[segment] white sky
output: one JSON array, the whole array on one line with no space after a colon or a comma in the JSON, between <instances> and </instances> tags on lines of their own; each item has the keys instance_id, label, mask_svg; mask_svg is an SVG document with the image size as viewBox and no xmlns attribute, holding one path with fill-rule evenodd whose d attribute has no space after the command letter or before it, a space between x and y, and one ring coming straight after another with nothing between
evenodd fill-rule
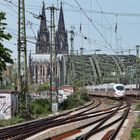
<instances>
[{"instance_id":1,"label":"white sky","mask_svg":"<svg viewBox=\"0 0 140 140\"><path fill-rule=\"evenodd\" d=\"M124 54L128 54L128 49L132 49L131 53L135 55L135 46L140 44L140 0L82 0L62 0L63 4L63 8L66 28L68 31L71 30L71 26L74 26L75 37L74 42L74 46L75 50L79 50L81 47L85 48L83 53L94 53L94 50L98 49L102 50L98 53L114 54L114 51L118 50L119 51L123 50ZM17 28L18 30L17 23L17 19L18 15L17 11L17 7L6 1L10 1L17 5L17 0L0 0L0 9L6 12L7 24L6 31L11 33L13 35L13 39L8 42L4 41L5 46L9 48L13 51L13 57L17 58ZM33 42L37 42L34 37L34 32L36 36L39 27L40 21L32 16L33 15L26 12L26 21L27 25L26 28L27 39ZM37 15L41 12L42 4L42 0L25 0L25 7L28 11L33 13ZM60 6L60 0L45 0L46 8L54 4L58 9ZM27 43L27 50L33 50L34 53L35 48L35 44ZM101 12L102 11L104 12L117 13L117 18L115 14L98 14L97 11ZM47 20L50 20L50 13L47 9L46 14ZM59 9L56 14L56 24L58 23ZM115 25L117 21L117 32L115 35ZM76 1L77 1L82 8L83 8L84 12L80 9ZM89 39L86 40L81 38L80 36L85 36ZM82 25L82 29L80 33L80 23ZM32 29L30 28L29 23L32 23ZM136 13L133 16L132 13ZM46 24L49 26L49 23ZM56 27L57 29L57 24ZM70 48L70 43L69 46Z\"/></svg>"}]
</instances>

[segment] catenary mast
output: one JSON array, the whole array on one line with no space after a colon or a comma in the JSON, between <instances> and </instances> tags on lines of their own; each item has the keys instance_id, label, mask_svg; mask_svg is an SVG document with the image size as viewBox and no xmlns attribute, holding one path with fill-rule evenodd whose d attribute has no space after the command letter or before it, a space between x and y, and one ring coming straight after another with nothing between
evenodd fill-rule
<instances>
[{"instance_id":1,"label":"catenary mast","mask_svg":"<svg viewBox=\"0 0 140 140\"><path fill-rule=\"evenodd\" d=\"M26 35L25 18L25 7L24 0L18 0L18 38L17 42L18 46L17 44L18 56L18 83L17 88L19 92L19 97L20 103L19 108L19 112L21 116L25 116L25 115L27 116L29 112L29 108L28 103L29 105L28 98L28 80L27 63L27 52Z\"/></svg>"},{"instance_id":2,"label":"catenary mast","mask_svg":"<svg viewBox=\"0 0 140 140\"><path fill-rule=\"evenodd\" d=\"M52 95L52 88L54 83L54 87L56 88L55 90L57 95L57 65L56 54L55 39L55 17L54 13L56 9L57 10L54 6L54 5L51 6L46 9L49 9L50 11L50 88L51 98L52 112L53 110L53 105L57 105L56 106L57 109L58 107L57 103L54 103Z\"/></svg>"}]
</instances>

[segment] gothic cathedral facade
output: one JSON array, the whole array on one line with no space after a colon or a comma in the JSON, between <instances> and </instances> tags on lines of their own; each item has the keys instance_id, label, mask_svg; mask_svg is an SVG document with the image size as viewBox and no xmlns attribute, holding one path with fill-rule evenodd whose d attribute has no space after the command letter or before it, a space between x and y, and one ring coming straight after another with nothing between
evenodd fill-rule
<instances>
[{"instance_id":1,"label":"gothic cathedral facade","mask_svg":"<svg viewBox=\"0 0 140 140\"><path fill-rule=\"evenodd\" d=\"M39 85L44 83L49 82L50 76L50 49L50 36L49 27L47 26L47 22L45 10L45 4L43 1L42 12L40 16L40 27L37 34L37 38L35 54L30 54L29 57L29 64L30 78L30 82L35 85ZM55 32L55 52L57 57L61 56L59 55L67 54L69 53L68 44L68 36L67 32L65 28L64 17L62 3L61 4L58 23L57 29Z\"/></svg>"}]
</instances>

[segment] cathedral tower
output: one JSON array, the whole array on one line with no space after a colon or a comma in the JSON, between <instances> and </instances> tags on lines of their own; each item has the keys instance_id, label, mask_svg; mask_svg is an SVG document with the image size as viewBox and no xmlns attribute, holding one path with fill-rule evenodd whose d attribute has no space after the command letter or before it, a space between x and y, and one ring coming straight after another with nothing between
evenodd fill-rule
<instances>
[{"instance_id":1,"label":"cathedral tower","mask_svg":"<svg viewBox=\"0 0 140 140\"><path fill-rule=\"evenodd\" d=\"M56 32L56 53L59 54L68 54L68 40L67 31L65 29L64 17L63 12L62 3L61 1L60 14L59 15L58 28Z\"/></svg>"},{"instance_id":2,"label":"cathedral tower","mask_svg":"<svg viewBox=\"0 0 140 140\"><path fill-rule=\"evenodd\" d=\"M46 20L45 8L45 4L43 0L42 14L39 16L41 20L40 23L40 29L37 34L37 38L36 49L36 54L48 54L50 53L50 49L49 36L49 31L47 27Z\"/></svg>"}]
</instances>

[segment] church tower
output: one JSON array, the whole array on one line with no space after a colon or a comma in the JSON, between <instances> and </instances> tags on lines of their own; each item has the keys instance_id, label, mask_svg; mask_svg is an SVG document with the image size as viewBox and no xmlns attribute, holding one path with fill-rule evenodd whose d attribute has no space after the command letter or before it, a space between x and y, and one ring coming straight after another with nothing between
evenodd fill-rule
<instances>
[{"instance_id":1,"label":"church tower","mask_svg":"<svg viewBox=\"0 0 140 140\"><path fill-rule=\"evenodd\" d=\"M67 31L65 29L64 17L63 12L62 3L61 1L60 14L59 15L58 28L56 32L56 53L59 54L68 54L68 40Z\"/></svg>"},{"instance_id":2,"label":"church tower","mask_svg":"<svg viewBox=\"0 0 140 140\"><path fill-rule=\"evenodd\" d=\"M41 20L40 23L40 29L37 34L37 38L36 49L36 54L48 54L50 53L50 49L49 36L49 31L47 27L46 20L45 8L45 4L43 0L42 14L39 16Z\"/></svg>"}]
</instances>

